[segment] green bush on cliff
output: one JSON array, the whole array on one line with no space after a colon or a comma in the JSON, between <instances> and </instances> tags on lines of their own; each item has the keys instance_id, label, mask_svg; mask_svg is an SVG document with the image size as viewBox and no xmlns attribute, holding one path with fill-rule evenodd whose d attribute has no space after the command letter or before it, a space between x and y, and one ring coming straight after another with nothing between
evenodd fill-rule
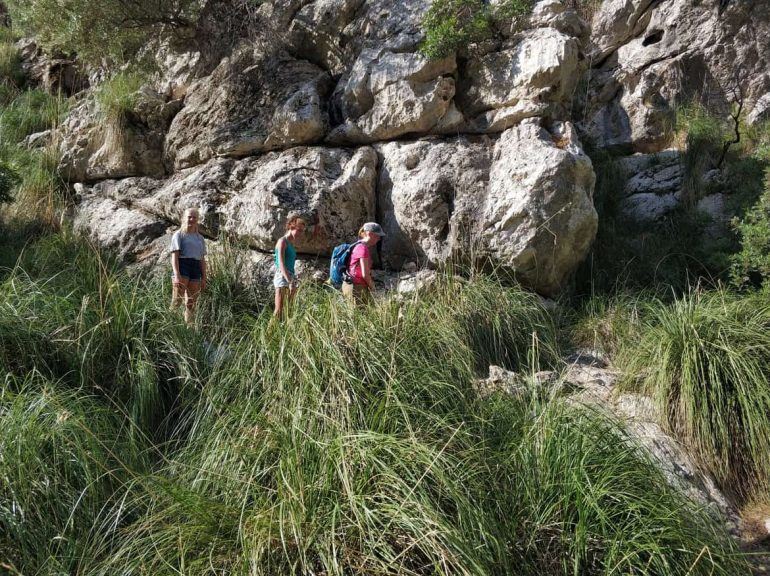
<instances>
[{"instance_id":1,"label":"green bush on cliff","mask_svg":"<svg viewBox=\"0 0 770 576\"><path fill-rule=\"evenodd\" d=\"M425 40L421 48L423 54L431 58L442 58L466 47L470 44L482 41L493 36L496 22L501 22L520 19L528 14L533 4L532 0L505 0L492 6L485 0L434 0L423 18L422 27L425 34Z\"/></svg>"}]
</instances>

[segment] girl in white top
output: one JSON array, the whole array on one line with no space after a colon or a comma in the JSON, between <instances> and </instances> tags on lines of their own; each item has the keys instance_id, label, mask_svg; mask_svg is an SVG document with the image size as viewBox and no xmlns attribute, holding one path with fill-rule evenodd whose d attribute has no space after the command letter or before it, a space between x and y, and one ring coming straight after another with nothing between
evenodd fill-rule
<instances>
[{"instance_id":1,"label":"girl in white top","mask_svg":"<svg viewBox=\"0 0 770 576\"><path fill-rule=\"evenodd\" d=\"M182 215L180 230L174 233L171 242L171 249L172 280L173 286L171 308L177 307L185 299L185 320L188 325L192 324L193 316L196 303L201 290L205 289L207 268L205 259L206 253L205 240L198 230L199 212L197 208L187 208Z\"/></svg>"}]
</instances>

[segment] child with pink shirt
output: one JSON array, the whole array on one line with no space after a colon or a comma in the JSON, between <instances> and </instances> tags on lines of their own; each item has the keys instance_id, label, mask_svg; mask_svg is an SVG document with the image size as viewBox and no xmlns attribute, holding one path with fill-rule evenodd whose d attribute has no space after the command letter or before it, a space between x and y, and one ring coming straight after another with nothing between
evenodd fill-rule
<instances>
[{"instance_id":1,"label":"child with pink shirt","mask_svg":"<svg viewBox=\"0 0 770 576\"><path fill-rule=\"evenodd\" d=\"M372 222L368 222L363 225L359 231L359 240L352 250L348 267L348 274L353 283L343 282L342 291L345 296L352 299L356 303L367 303L371 301L374 284L371 274L372 262L370 250L385 234L379 224Z\"/></svg>"}]
</instances>

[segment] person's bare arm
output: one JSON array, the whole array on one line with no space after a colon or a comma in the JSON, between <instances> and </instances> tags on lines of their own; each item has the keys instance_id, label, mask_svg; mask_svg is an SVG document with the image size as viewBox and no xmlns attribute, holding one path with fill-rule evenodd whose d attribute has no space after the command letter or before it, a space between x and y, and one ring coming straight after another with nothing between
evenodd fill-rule
<instances>
[{"instance_id":1,"label":"person's bare arm","mask_svg":"<svg viewBox=\"0 0 770 576\"><path fill-rule=\"evenodd\" d=\"M202 291L205 288L207 280L207 265L205 256L203 256L200 263L201 269L201 287Z\"/></svg>"},{"instance_id":2,"label":"person's bare arm","mask_svg":"<svg viewBox=\"0 0 770 576\"><path fill-rule=\"evenodd\" d=\"M363 278L368 286L370 290L374 291L374 284L373 280L371 276L371 261L370 257L369 257L359 259L359 264L361 268L361 273Z\"/></svg>"},{"instance_id":3,"label":"person's bare arm","mask_svg":"<svg viewBox=\"0 0 770 576\"><path fill-rule=\"evenodd\" d=\"M278 242L276 248L278 249L278 253L279 269L283 277L287 283L291 284L293 280L290 273L289 273L285 263L285 254L286 242L287 242L285 238L281 238Z\"/></svg>"},{"instance_id":4,"label":"person's bare arm","mask_svg":"<svg viewBox=\"0 0 770 576\"><path fill-rule=\"evenodd\" d=\"M173 251L171 254L171 260L173 281L176 282L180 279L179 263L179 257L180 251Z\"/></svg>"}]
</instances>

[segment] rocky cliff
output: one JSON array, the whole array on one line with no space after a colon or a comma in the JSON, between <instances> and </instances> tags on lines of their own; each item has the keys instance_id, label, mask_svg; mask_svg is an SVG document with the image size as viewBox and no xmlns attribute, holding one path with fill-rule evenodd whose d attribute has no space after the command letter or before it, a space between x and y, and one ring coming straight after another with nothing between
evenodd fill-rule
<instances>
[{"instance_id":1,"label":"rocky cliff","mask_svg":"<svg viewBox=\"0 0 770 576\"><path fill-rule=\"evenodd\" d=\"M238 40L218 41L215 25L205 43L163 49L158 55L162 73L142 91L139 105L126 122L104 121L92 97L84 97L61 128L62 173L78 190L77 225L130 260L156 262L184 206L201 205L207 236L236 238L253 249L255 262L267 261L288 212L300 209L313 220L313 233L299 248L312 261L328 255L335 244L353 238L362 221L379 220L388 232L381 264L396 271L409 261L435 268L454 256L490 265L548 296L558 292L587 253L598 227L593 203L594 170L580 142L633 155L627 163L638 184L621 191L628 212L641 219L657 217L678 203L682 177L675 150L672 162L646 162L644 154L657 153L671 146L671 122L678 103L706 92L726 106L738 86L758 119L770 108L769 40L770 8L766 3L710 0L603 0L589 22L560 0L540 0L524 30L500 28L492 39L441 59L427 59L419 51L424 36L420 25L429 0L274 0L260 5L263 27ZM208 46L233 45L221 59Z\"/></svg>"}]
</instances>

